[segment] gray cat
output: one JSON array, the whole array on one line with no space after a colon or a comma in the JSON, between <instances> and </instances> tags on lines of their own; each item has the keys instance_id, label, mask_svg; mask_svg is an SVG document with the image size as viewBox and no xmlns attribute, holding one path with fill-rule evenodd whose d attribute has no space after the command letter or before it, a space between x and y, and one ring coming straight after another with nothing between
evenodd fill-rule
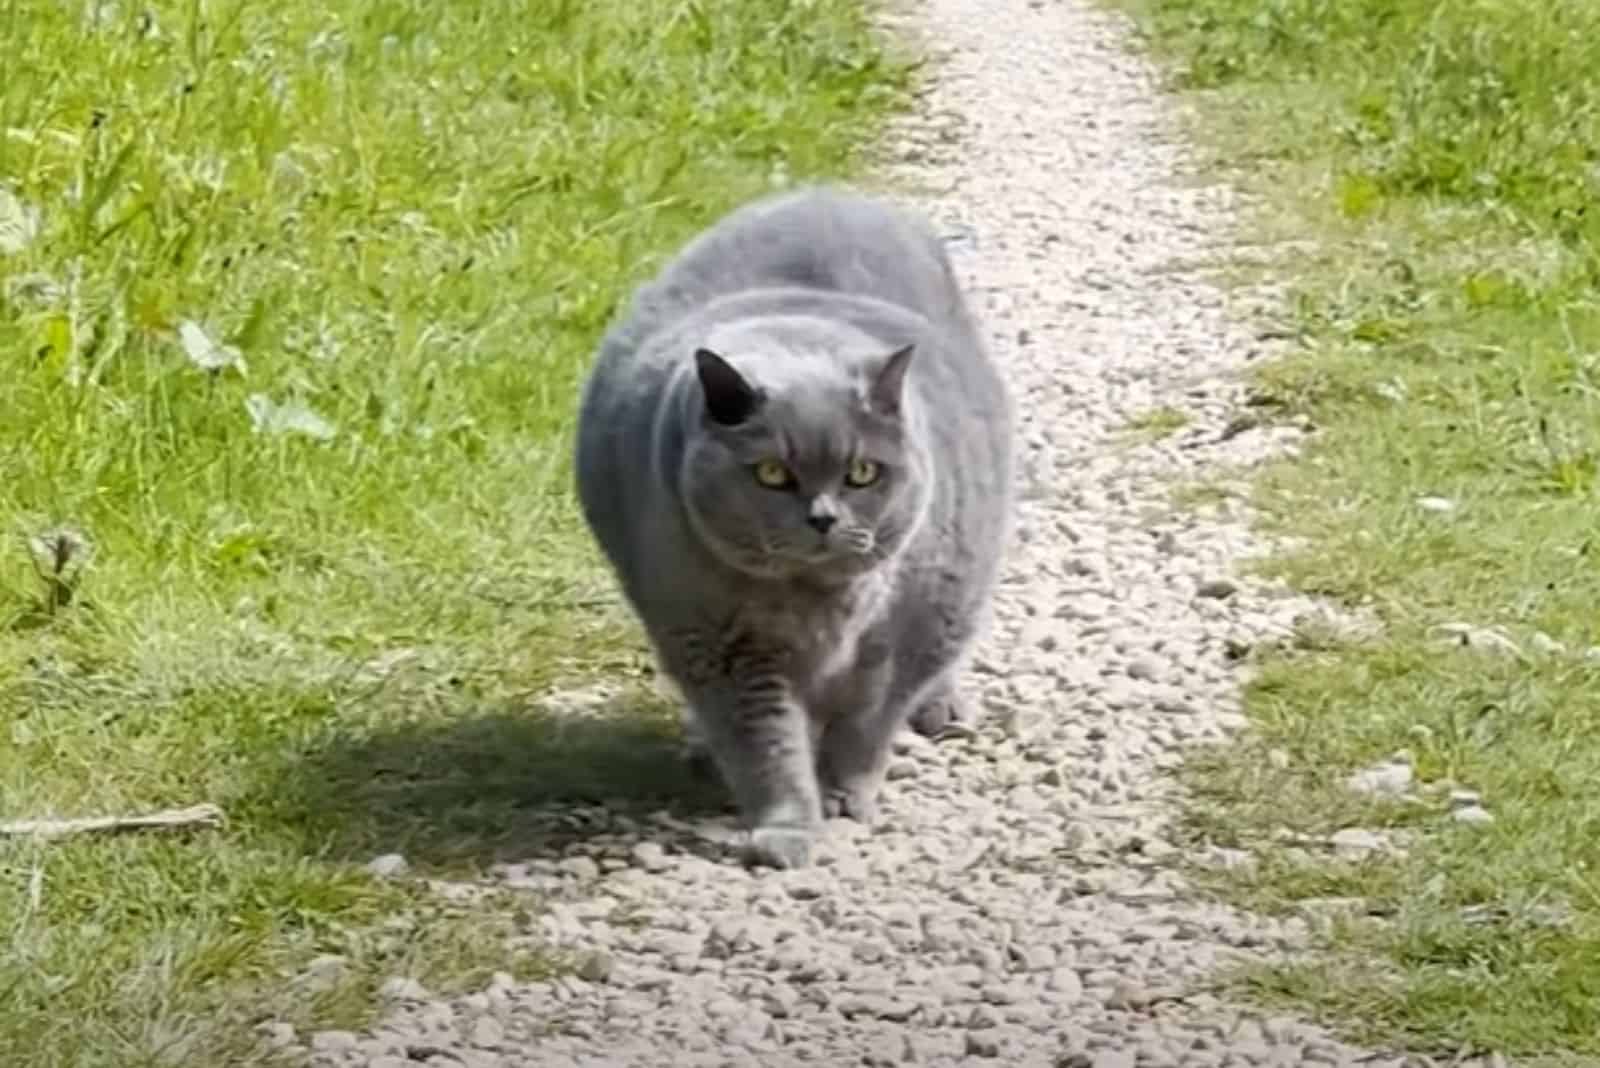
<instances>
[{"instance_id":1,"label":"gray cat","mask_svg":"<svg viewBox=\"0 0 1600 1068\"><path fill-rule=\"evenodd\" d=\"M985 614L1009 528L1013 413L1009 393L985 349L940 242L922 221L887 204L842 190L813 188L746 204L688 244L635 299L604 340L582 397L576 459L577 484L584 515L667 672L688 700L688 722L729 786L750 834L750 859L777 867L803 866L824 815L872 821L894 734L909 721L926 734L966 715L955 689L956 674Z\"/></svg>"}]
</instances>

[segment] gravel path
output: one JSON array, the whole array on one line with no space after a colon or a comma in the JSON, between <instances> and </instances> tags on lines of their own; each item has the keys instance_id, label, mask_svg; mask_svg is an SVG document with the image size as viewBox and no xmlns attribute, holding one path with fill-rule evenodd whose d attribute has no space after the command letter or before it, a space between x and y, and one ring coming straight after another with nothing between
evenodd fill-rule
<instances>
[{"instance_id":1,"label":"gravel path","mask_svg":"<svg viewBox=\"0 0 1600 1068\"><path fill-rule=\"evenodd\" d=\"M1240 955L1292 951L1305 927L1250 918L1196 899L1171 870L1166 774L1186 746L1239 727L1237 645L1281 634L1314 605L1233 574L1233 564L1258 548L1238 515L1175 511L1170 488L1294 446L1294 428L1240 430L1240 369L1254 345L1221 293L1182 264L1217 259L1230 231L1230 193L1197 177L1146 62L1131 55L1122 24L1079 0L917 0L902 27L929 42L940 70L919 114L892 136L889 177L940 223L1015 385L1021 414L1023 492L1017 534L992 633L966 681L988 712L976 736L934 744L907 737L890 775L880 827L833 824L816 868L749 873L725 857L731 822L688 823L585 807L558 816L587 834L571 855L501 867L499 880L549 894L543 934L582 955L581 978L518 985L505 976L473 996L440 1003L398 978L386 988L394 1003L373 1032L309 1035L312 1062L329 1065L432 1066L949 1065L981 1063L1093 1067L1422 1063L1420 1059L1348 1049L1313 1028L1232 1008L1204 991L1217 967ZM1128 432L1129 421L1160 407L1184 413L1185 426L1158 441Z\"/></svg>"}]
</instances>

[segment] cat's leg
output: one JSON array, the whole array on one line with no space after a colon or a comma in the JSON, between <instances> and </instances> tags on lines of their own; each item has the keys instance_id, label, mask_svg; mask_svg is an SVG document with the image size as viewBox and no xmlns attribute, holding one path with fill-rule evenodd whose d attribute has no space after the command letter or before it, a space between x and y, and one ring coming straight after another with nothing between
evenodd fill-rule
<instances>
[{"instance_id":1,"label":"cat's leg","mask_svg":"<svg viewBox=\"0 0 1600 1068\"><path fill-rule=\"evenodd\" d=\"M876 817L878 795L887 770L894 736L903 725L910 705L895 689L892 663L886 655L872 663L858 666L854 673L830 695L818 751L818 772L824 814L831 818L844 816L870 825Z\"/></svg>"},{"instance_id":2,"label":"cat's leg","mask_svg":"<svg viewBox=\"0 0 1600 1068\"><path fill-rule=\"evenodd\" d=\"M657 644L665 668L690 706L684 719L687 754L709 764L732 794L742 822L750 831L749 860L775 867L800 867L809 862L810 847L823 819L814 766L810 719L784 671L791 658L785 649L746 637L730 639L710 627L689 626L663 632Z\"/></svg>"},{"instance_id":3,"label":"cat's leg","mask_svg":"<svg viewBox=\"0 0 1600 1068\"><path fill-rule=\"evenodd\" d=\"M768 678L709 688L693 695L706 752L733 794L743 823L750 829L749 859L757 863L780 868L800 867L809 863L811 846L821 823L821 810L806 713L780 679Z\"/></svg>"},{"instance_id":4,"label":"cat's leg","mask_svg":"<svg viewBox=\"0 0 1600 1068\"><path fill-rule=\"evenodd\" d=\"M955 681L964 650L972 634L970 623L940 628L922 626L899 633L894 649L863 642L853 692L834 705L819 748L819 769L825 814L871 823L876 815L878 797L885 778L895 735L916 717L935 709L948 716L960 717L961 704L955 693Z\"/></svg>"}]
</instances>

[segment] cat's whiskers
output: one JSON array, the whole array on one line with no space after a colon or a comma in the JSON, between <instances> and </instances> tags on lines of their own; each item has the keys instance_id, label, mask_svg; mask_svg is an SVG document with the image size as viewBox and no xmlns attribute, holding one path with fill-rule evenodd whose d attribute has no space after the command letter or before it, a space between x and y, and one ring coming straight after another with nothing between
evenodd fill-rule
<instances>
[{"instance_id":1,"label":"cat's whiskers","mask_svg":"<svg viewBox=\"0 0 1600 1068\"><path fill-rule=\"evenodd\" d=\"M855 555L864 556L873 555L878 540L872 528L860 528L852 528L845 532L844 542L847 549Z\"/></svg>"}]
</instances>

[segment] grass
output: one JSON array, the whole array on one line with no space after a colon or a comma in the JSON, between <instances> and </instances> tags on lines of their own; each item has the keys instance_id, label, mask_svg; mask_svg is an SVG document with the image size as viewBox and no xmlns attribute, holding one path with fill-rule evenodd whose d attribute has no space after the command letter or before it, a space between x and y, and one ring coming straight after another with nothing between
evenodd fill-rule
<instances>
[{"instance_id":1,"label":"grass","mask_svg":"<svg viewBox=\"0 0 1600 1068\"><path fill-rule=\"evenodd\" d=\"M1169 436L1185 428L1189 422L1189 416L1181 410L1168 406L1160 406L1137 413L1126 422L1123 431L1133 437L1145 440L1159 440Z\"/></svg>"},{"instance_id":2,"label":"grass","mask_svg":"<svg viewBox=\"0 0 1600 1068\"><path fill-rule=\"evenodd\" d=\"M620 299L674 247L716 214L779 181L846 174L905 84L906 68L883 55L856 0L494 0L479 4L163 1L138 5L0 0L0 354L0 815L7 819L115 813L212 800L229 813L225 831L0 845L0 1062L46 1068L259 1062L252 1024L270 1017L310 1026L360 1021L381 978L404 973L445 988L497 969L536 971L562 962L507 944L530 923L523 903L445 903L412 880L380 881L362 870L372 855L399 850L424 874L472 874L507 850L554 849L528 817L555 797L686 801L668 752L676 726L648 687L648 662L581 528L567 484L571 418L586 357ZM543 693L603 677L615 694L583 715L540 703ZM345 977L315 995L290 981L321 953L346 957Z\"/></svg>"},{"instance_id":3,"label":"grass","mask_svg":"<svg viewBox=\"0 0 1600 1068\"><path fill-rule=\"evenodd\" d=\"M1300 239L1271 272L1289 287L1278 332L1298 339L1296 350L1262 371L1257 386L1269 410L1308 417L1321 428L1303 457L1271 467L1258 482L1258 500L1273 530L1305 539L1267 565L1298 588L1377 615L1384 631L1368 641L1326 635L1265 654L1248 699L1256 729L1245 749L1203 757L1190 770L1195 836L1259 850L1257 868L1213 880L1220 891L1257 908L1306 909L1306 898L1359 897L1367 915L1328 925L1321 957L1255 971L1244 980L1259 997L1311 1010L1361 1038L1600 1062L1600 641L1600 126L1600 8L1577 0L1350 0L1133 0L1127 5L1202 112L1219 164L1257 193L1260 237ZM1322 835L1345 826L1402 828L1416 837L1399 860L1291 859L1268 843L1278 828ZM1404 747L1413 753L1421 786L1414 802L1373 802L1349 795L1343 777ZM1524 655L1499 655L1440 644L1436 627L1452 623L1501 628ZM1494 823L1465 827L1446 815L1449 785L1481 790ZM1428 496L1454 503L1444 512L1417 504Z\"/></svg>"}]
</instances>

